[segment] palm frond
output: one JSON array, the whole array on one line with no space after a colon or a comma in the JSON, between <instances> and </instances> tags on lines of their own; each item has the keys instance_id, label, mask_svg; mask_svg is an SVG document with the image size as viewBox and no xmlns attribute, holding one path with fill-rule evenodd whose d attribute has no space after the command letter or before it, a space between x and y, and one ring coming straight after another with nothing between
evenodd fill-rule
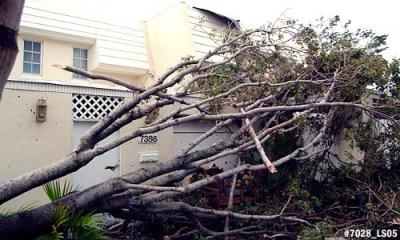
<instances>
[{"instance_id":1,"label":"palm frond","mask_svg":"<svg viewBox=\"0 0 400 240\"><path fill-rule=\"evenodd\" d=\"M4 208L0 207L0 217L8 217L16 214L21 212L28 211L36 207L36 205L33 201L32 203L30 203L23 205L17 209L15 210L11 210Z\"/></svg>"},{"instance_id":2,"label":"palm frond","mask_svg":"<svg viewBox=\"0 0 400 240\"><path fill-rule=\"evenodd\" d=\"M106 240L111 239L105 235L104 232L98 229L94 229L92 228L90 229L81 229L80 231L76 231L75 234L76 239L95 240Z\"/></svg>"},{"instance_id":3,"label":"palm frond","mask_svg":"<svg viewBox=\"0 0 400 240\"><path fill-rule=\"evenodd\" d=\"M69 217L69 215L68 208L62 205L57 206L57 207L52 219L53 225L55 229L60 229L68 225Z\"/></svg>"},{"instance_id":4,"label":"palm frond","mask_svg":"<svg viewBox=\"0 0 400 240\"><path fill-rule=\"evenodd\" d=\"M65 181L62 185L59 180L54 180L56 181L49 182L45 184L42 186L46 194L50 200L50 201L54 201L59 199L75 191L79 191L79 187L73 187L72 183L68 181Z\"/></svg>"},{"instance_id":5,"label":"palm frond","mask_svg":"<svg viewBox=\"0 0 400 240\"><path fill-rule=\"evenodd\" d=\"M45 235L35 238L35 240L62 240L63 238L63 233L58 231L56 227L53 224L52 228L53 228L52 232L46 235Z\"/></svg>"},{"instance_id":6,"label":"palm frond","mask_svg":"<svg viewBox=\"0 0 400 240\"><path fill-rule=\"evenodd\" d=\"M73 231L74 235L76 239L89 239L87 240L94 239L99 240L108 239L105 234L104 230L100 227L104 222L103 217L99 214L88 213L84 214L80 213L71 213L68 221L68 225Z\"/></svg>"},{"instance_id":7,"label":"palm frond","mask_svg":"<svg viewBox=\"0 0 400 240\"><path fill-rule=\"evenodd\" d=\"M104 230L100 227L103 223L102 218L98 215L94 215L94 213L83 213L74 211L62 205L58 205L52 219L53 225L53 230L51 233L36 239L39 240L45 240L50 239L54 240L63 239L65 234L72 234L74 239L88 239L86 240L94 239L99 240L108 239L105 234ZM56 180L51 182L47 183L42 186L45 192L51 201L57 200L75 191L79 191L79 187L74 187L68 180L61 184L59 180Z\"/></svg>"}]
</instances>

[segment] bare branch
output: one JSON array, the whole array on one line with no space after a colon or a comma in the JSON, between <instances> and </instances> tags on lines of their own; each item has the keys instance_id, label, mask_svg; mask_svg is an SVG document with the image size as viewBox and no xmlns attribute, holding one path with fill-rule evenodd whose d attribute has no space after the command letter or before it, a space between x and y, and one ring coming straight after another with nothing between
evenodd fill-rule
<instances>
[{"instance_id":1,"label":"bare branch","mask_svg":"<svg viewBox=\"0 0 400 240\"><path fill-rule=\"evenodd\" d=\"M276 173L277 171L277 169L273 166L271 162L265 153L264 149L261 145L260 141L257 136L252 125L251 126L250 122L248 118L245 118L244 120L247 127L248 127L249 133L251 136L256 146L256 148L260 155L262 160L264 163L267 169L272 173ZM244 113L244 109L240 110Z\"/></svg>"},{"instance_id":2,"label":"bare branch","mask_svg":"<svg viewBox=\"0 0 400 240\"><path fill-rule=\"evenodd\" d=\"M187 212L195 215L199 214L203 214L207 215L224 217L228 216L234 219L246 220L267 221L283 220L284 221L295 222L307 225L308 226L312 226L308 221L295 217L286 216L282 215L259 215L243 214L230 211L219 210L209 209L191 206L189 204L182 202L174 202L170 203L164 203L154 204L150 207L145 210L151 213L157 213L180 212Z\"/></svg>"}]
</instances>

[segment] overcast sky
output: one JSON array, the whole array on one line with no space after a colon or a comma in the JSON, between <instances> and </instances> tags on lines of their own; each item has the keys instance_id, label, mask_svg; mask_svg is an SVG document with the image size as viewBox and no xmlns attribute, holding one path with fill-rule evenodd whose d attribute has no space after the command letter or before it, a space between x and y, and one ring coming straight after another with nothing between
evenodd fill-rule
<instances>
[{"instance_id":1,"label":"overcast sky","mask_svg":"<svg viewBox=\"0 0 400 240\"><path fill-rule=\"evenodd\" d=\"M309 22L322 16L327 17L331 17L335 15L340 15L342 20L351 20L355 28L369 28L379 34L389 34L388 43L390 49L384 53L385 58L400 57L400 26L399 22L400 1L392 0L367 0L361 1L353 0L332 0L328 1L318 0L279 0L275 1L259 0L185 0L187 4L207 9L239 20L247 26L258 26L268 21L272 21L285 11L285 16L297 18L302 22ZM177 0L36 0L49 2L56 4L79 7L81 11L98 15L106 16L117 21L122 21L128 24L141 20L145 20L163 10L181 1Z\"/></svg>"}]
</instances>

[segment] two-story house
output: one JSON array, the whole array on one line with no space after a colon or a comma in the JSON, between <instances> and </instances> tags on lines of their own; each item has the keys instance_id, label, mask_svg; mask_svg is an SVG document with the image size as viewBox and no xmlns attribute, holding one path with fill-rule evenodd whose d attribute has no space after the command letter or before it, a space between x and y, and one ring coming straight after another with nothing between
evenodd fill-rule
<instances>
[{"instance_id":1,"label":"two-story house","mask_svg":"<svg viewBox=\"0 0 400 240\"><path fill-rule=\"evenodd\" d=\"M55 5L35 0L27 0L23 13L18 40L19 52L15 64L5 88L0 106L0 149L1 157L0 180L6 180L61 159L71 153L83 134L99 120L116 107L132 98L133 94L125 88L101 81L92 80L55 68L53 64L71 65L92 72L106 74L143 87L147 86L166 70L187 56L199 56L218 44L218 40L210 38L209 32L222 32L233 20L206 10L193 8L183 3L179 3L143 22L138 22L136 26L129 26L80 13L71 9L61 8ZM149 144L135 139L98 157L85 167L67 177L76 185L87 187L116 176L127 173L146 165L168 160L186 144L205 131L214 124L201 122L179 126L156 133L157 140ZM6 204L7 207L15 208L28 203L40 204L46 201L42 189L38 188L28 192ZM108 141L145 124L143 118L123 128L103 141ZM222 130L202 144L207 144L228 135ZM228 157L219 161L222 167L228 167L233 164L234 157ZM162 117L167 109L160 112Z\"/></svg>"}]
</instances>

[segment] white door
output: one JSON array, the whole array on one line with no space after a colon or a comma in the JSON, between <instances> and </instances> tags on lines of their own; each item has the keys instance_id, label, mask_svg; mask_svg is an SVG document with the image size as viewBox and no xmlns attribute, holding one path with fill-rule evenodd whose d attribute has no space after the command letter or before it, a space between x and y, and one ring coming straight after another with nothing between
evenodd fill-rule
<instances>
[{"instance_id":1,"label":"white door","mask_svg":"<svg viewBox=\"0 0 400 240\"><path fill-rule=\"evenodd\" d=\"M180 154L180 151L197 138L214 126L214 122L208 122L197 121L193 122L181 124L174 126L174 155ZM195 147L192 151L194 151L209 148L213 144L218 141L225 141L229 139L229 134L227 129L222 128ZM215 164L225 170L233 168L236 164L236 155L230 155L215 161Z\"/></svg>"},{"instance_id":2,"label":"white door","mask_svg":"<svg viewBox=\"0 0 400 240\"><path fill-rule=\"evenodd\" d=\"M119 176L120 171L119 148L115 148L95 158L88 164L72 174L72 177L74 186L78 186L82 189L98 184L107 180L111 178ZM80 142L80 138L88 131L90 127L94 125L94 122L74 121L73 132L73 146L78 146L76 145ZM119 134L117 132L100 142L100 145L117 138Z\"/></svg>"}]
</instances>

